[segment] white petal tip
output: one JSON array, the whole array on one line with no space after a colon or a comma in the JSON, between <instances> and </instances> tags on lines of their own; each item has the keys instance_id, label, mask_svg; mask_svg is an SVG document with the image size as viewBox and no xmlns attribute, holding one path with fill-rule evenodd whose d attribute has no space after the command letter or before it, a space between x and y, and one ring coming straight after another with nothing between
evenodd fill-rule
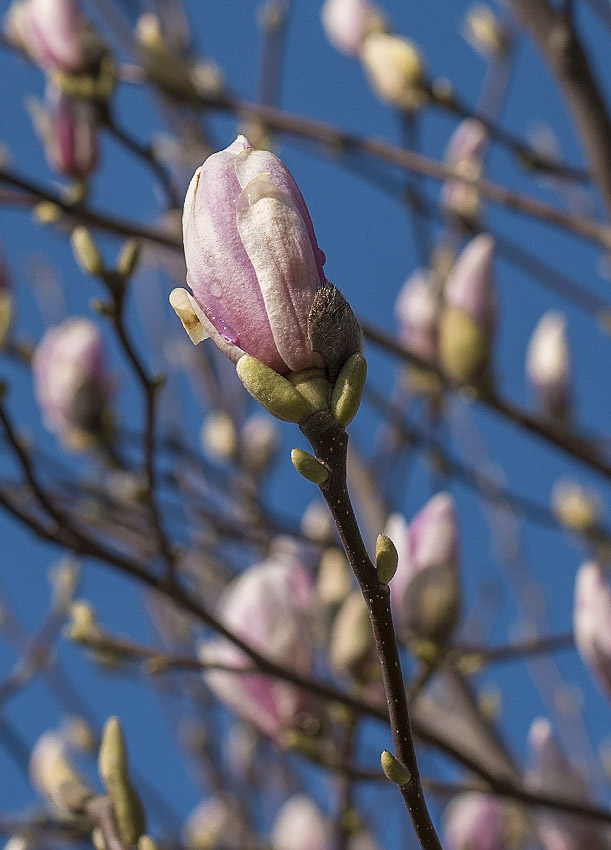
<instances>
[{"instance_id":1,"label":"white petal tip","mask_svg":"<svg viewBox=\"0 0 611 850\"><path fill-rule=\"evenodd\" d=\"M177 288L170 293L169 300L172 307L181 321L187 333L194 344L198 344L208 336L198 316L194 306L192 297L185 289Z\"/></svg>"}]
</instances>

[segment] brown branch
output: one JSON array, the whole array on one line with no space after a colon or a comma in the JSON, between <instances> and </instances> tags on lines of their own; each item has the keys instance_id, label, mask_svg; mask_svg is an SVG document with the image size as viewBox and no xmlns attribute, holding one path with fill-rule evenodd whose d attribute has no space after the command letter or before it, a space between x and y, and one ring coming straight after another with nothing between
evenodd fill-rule
<instances>
[{"instance_id":1,"label":"brown branch","mask_svg":"<svg viewBox=\"0 0 611 850\"><path fill-rule=\"evenodd\" d=\"M573 649L575 645L573 633L569 633L529 639L520 641L503 646L496 647L456 646L448 653L447 659L450 663L470 656L482 664L486 664L513 660L535 655L570 649Z\"/></svg>"},{"instance_id":2,"label":"brown branch","mask_svg":"<svg viewBox=\"0 0 611 850\"><path fill-rule=\"evenodd\" d=\"M533 416L517 406L499 397L492 389L482 388L474 389L473 397L515 424L533 433L578 459L605 476L611 477L611 463L601 455L597 447L588 441L572 433L562 426L550 421ZM361 322L362 329L366 338L377 345L398 355L422 369L435 375L446 388L460 390L446 378L441 368L426 361L404 346L390 334L367 322Z\"/></svg>"},{"instance_id":3,"label":"brown branch","mask_svg":"<svg viewBox=\"0 0 611 850\"><path fill-rule=\"evenodd\" d=\"M570 16L564 14L562 10L558 11L546 0L512 0L512 4L518 16L531 33L546 61L556 78L570 109L591 167L591 172L606 204L607 211L611 213L611 123L603 95L596 81Z\"/></svg>"},{"instance_id":4,"label":"brown branch","mask_svg":"<svg viewBox=\"0 0 611 850\"><path fill-rule=\"evenodd\" d=\"M344 429L336 423L329 411L322 411L309 417L300 427L321 462L330 474L320 488L336 523L348 559L360 587L369 612L381 669L396 759L409 771L410 781L399 787L415 831L423 850L442 850L423 794L401 666L390 606L390 591L388 585L382 584L366 550L347 490L346 472L348 437Z\"/></svg>"}]
</instances>

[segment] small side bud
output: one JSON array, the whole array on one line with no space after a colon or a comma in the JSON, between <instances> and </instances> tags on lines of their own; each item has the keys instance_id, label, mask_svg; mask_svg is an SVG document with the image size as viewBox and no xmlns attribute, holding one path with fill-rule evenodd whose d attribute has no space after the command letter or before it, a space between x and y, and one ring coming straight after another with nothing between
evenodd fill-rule
<instances>
[{"instance_id":1,"label":"small side bud","mask_svg":"<svg viewBox=\"0 0 611 850\"><path fill-rule=\"evenodd\" d=\"M88 229L82 226L78 226L74 230L71 238L73 250L77 261L83 270L92 276L101 277L104 273L104 267L100 253Z\"/></svg>"},{"instance_id":2,"label":"small side bud","mask_svg":"<svg viewBox=\"0 0 611 850\"><path fill-rule=\"evenodd\" d=\"M243 355L236 364L236 371L240 380L251 396L260 403L262 407L277 418L287 422L302 423L312 411L311 406L292 384L272 369L250 355Z\"/></svg>"},{"instance_id":3,"label":"small side bud","mask_svg":"<svg viewBox=\"0 0 611 850\"><path fill-rule=\"evenodd\" d=\"M367 375L367 363L363 355L355 352L347 361L340 372L331 395L331 410L337 422L346 427L355 417L360 405Z\"/></svg>"},{"instance_id":4,"label":"small side bud","mask_svg":"<svg viewBox=\"0 0 611 850\"><path fill-rule=\"evenodd\" d=\"M121 278L126 280L130 278L136 269L140 255L140 243L135 239L131 239L126 242L121 251L117 263L117 272Z\"/></svg>"},{"instance_id":5,"label":"small side bud","mask_svg":"<svg viewBox=\"0 0 611 850\"><path fill-rule=\"evenodd\" d=\"M131 845L136 844L144 833L146 828L144 814L140 800L130 781L128 769L127 754L121 726L116 716L107 720L103 730L98 761L98 770L113 804L120 834L125 843Z\"/></svg>"},{"instance_id":6,"label":"small side bud","mask_svg":"<svg viewBox=\"0 0 611 850\"><path fill-rule=\"evenodd\" d=\"M392 782L401 787L409 786L411 782L411 772L401 764L389 750L383 750L381 756L381 762L382 768L387 778Z\"/></svg>"},{"instance_id":7,"label":"small side bud","mask_svg":"<svg viewBox=\"0 0 611 850\"><path fill-rule=\"evenodd\" d=\"M379 580L384 584L388 584L395 574L398 563L398 555L397 550L392 540L385 535L381 534L377 536L376 547L376 567Z\"/></svg>"},{"instance_id":8,"label":"small side bud","mask_svg":"<svg viewBox=\"0 0 611 850\"><path fill-rule=\"evenodd\" d=\"M175 288L170 294L169 298L170 304L179 318L192 342L197 344L206 338L207 335L194 307L194 300L190 294L184 289L180 288Z\"/></svg>"},{"instance_id":9,"label":"small side bud","mask_svg":"<svg viewBox=\"0 0 611 850\"><path fill-rule=\"evenodd\" d=\"M76 642L86 642L98 634L99 630L97 624L95 614L93 609L88 603L81 601L74 601L70 608L70 620L66 630L66 634L69 639Z\"/></svg>"},{"instance_id":10,"label":"small side bud","mask_svg":"<svg viewBox=\"0 0 611 850\"><path fill-rule=\"evenodd\" d=\"M295 448L291 452L291 460L298 473L308 480L318 485L322 484L328 479L329 475L328 471L324 465L308 452L304 450Z\"/></svg>"},{"instance_id":11,"label":"small side bud","mask_svg":"<svg viewBox=\"0 0 611 850\"><path fill-rule=\"evenodd\" d=\"M60 206L50 201L42 201L34 207L33 213L37 222L41 224L53 224L57 222L62 218L63 212Z\"/></svg>"}]
</instances>

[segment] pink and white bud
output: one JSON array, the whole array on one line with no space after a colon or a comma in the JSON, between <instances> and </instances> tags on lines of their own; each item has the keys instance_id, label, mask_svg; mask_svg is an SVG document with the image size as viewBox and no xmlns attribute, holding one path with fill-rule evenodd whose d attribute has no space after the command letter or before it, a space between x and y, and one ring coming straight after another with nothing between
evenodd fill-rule
<instances>
[{"instance_id":1,"label":"pink and white bud","mask_svg":"<svg viewBox=\"0 0 611 850\"><path fill-rule=\"evenodd\" d=\"M570 408L571 363L566 330L566 319L561 313L554 311L547 311L540 320L535 329L529 343L526 358L526 373L533 392L542 408L548 415L561 419L565 418Z\"/></svg>"},{"instance_id":2,"label":"pink and white bud","mask_svg":"<svg viewBox=\"0 0 611 850\"><path fill-rule=\"evenodd\" d=\"M329 823L313 800L305 794L296 794L285 803L276 815L270 839L272 850L330 850L333 846L333 834Z\"/></svg>"},{"instance_id":3,"label":"pink and white bud","mask_svg":"<svg viewBox=\"0 0 611 850\"><path fill-rule=\"evenodd\" d=\"M236 814L223 800L217 797L210 797L199 804L188 817L183 832L184 846L189 850L240 850L244 845L244 840Z\"/></svg>"},{"instance_id":4,"label":"pink and white bud","mask_svg":"<svg viewBox=\"0 0 611 850\"><path fill-rule=\"evenodd\" d=\"M457 259L447 281L445 291L445 304L455 307L471 317L478 326L489 336L493 333L496 320L496 302L493 277L494 243L492 237L486 234L480 234L468 242Z\"/></svg>"},{"instance_id":5,"label":"pink and white bud","mask_svg":"<svg viewBox=\"0 0 611 850\"><path fill-rule=\"evenodd\" d=\"M194 175L186 196L183 215L183 230L188 283L193 293L193 298L184 290L173 290L171 302L195 343L207 335L236 363L245 352L281 374L325 365L321 355L313 351L308 335L308 318L317 290L327 282L322 268L326 258L318 246L309 214L301 193L289 171L273 153L254 149L243 135L226 149L209 157Z\"/></svg>"},{"instance_id":6,"label":"pink and white bud","mask_svg":"<svg viewBox=\"0 0 611 850\"><path fill-rule=\"evenodd\" d=\"M270 658L302 674L310 674L314 648L311 630L311 617L314 598L310 576L299 562L287 557L278 557L249 568L229 585L219 602L218 615L222 623L251 646ZM300 713L310 706L308 694L289 684L260 674L238 674L212 669L204 674L208 684L215 694L241 717L251 722L268 735L276 738L296 724ZM247 656L228 641L219 639L202 644L199 656L203 662L223 664L246 669L252 665Z\"/></svg>"},{"instance_id":7,"label":"pink and white bud","mask_svg":"<svg viewBox=\"0 0 611 850\"><path fill-rule=\"evenodd\" d=\"M358 55L367 35L375 29L379 29L382 25L381 14L369 0L326 0L321 11L321 19L327 38L334 47L341 52L350 56Z\"/></svg>"},{"instance_id":8,"label":"pink and white bud","mask_svg":"<svg viewBox=\"0 0 611 850\"><path fill-rule=\"evenodd\" d=\"M448 850L503 850L506 846L504 834L504 807L500 799L491 795L474 792L459 795L447 808L445 814L444 845Z\"/></svg>"},{"instance_id":9,"label":"pink and white bud","mask_svg":"<svg viewBox=\"0 0 611 850\"><path fill-rule=\"evenodd\" d=\"M409 526L399 513L390 516L383 533L395 543L398 555L398 567L391 584L391 604L402 628L424 637L439 638L454 627L458 613L459 599L458 576L458 531L453 497L445 491L433 497L413 519Z\"/></svg>"},{"instance_id":10,"label":"pink and white bud","mask_svg":"<svg viewBox=\"0 0 611 850\"><path fill-rule=\"evenodd\" d=\"M486 371L490 360L492 334L495 326L496 306L493 278L493 264L494 242L488 234L480 234L469 242L458 257L446 283L444 304L439 323L439 361L446 374L456 383L469 383L479 381Z\"/></svg>"},{"instance_id":11,"label":"pink and white bud","mask_svg":"<svg viewBox=\"0 0 611 850\"><path fill-rule=\"evenodd\" d=\"M106 371L102 337L96 325L87 319L72 318L46 332L34 353L32 363L35 396L41 408L46 426L60 437L69 447L76 448L86 446L101 433L105 414L111 391L111 382Z\"/></svg>"},{"instance_id":12,"label":"pink and white bud","mask_svg":"<svg viewBox=\"0 0 611 850\"><path fill-rule=\"evenodd\" d=\"M579 652L583 660L593 671L606 695L611 699L611 590L604 571L598 563L591 561L581 565L576 577L573 621L575 641Z\"/></svg>"},{"instance_id":13,"label":"pink and white bud","mask_svg":"<svg viewBox=\"0 0 611 850\"><path fill-rule=\"evenodd\" d=\"M68 177L81 180L93 172L98 164L98 147L94 114L90 105L84 101L72 99L50 83L46 88L45 107L35 101L31 102L30 107L35 125L44 147L47 160L51 168Z\"/></svg>"},{"instance_id":14,"label":"pink and white bud","mask_svg":"<svg viewBox=\"0 0 611 850\"><path fill-rule=\"evenodd\" d=\"M405 346L425 360L431 362L437 359L437 338L439 311L439 297L436 277L433 272L427 269L418 269L408 278L400 292L395 305L395 313L399 326L399 339Z\"/></svg>"},{"instance_id":15,"label":"pink and white bud","mask_svg":"<svg viewBox=\"0 0 611 850\"><path fill-rule=\"evenodd\" d=\"M445 162L467 178L477 178L481 176L483 164L483 157L486 149L488 136L485 128L479 121L472 119L465 119L458 126L452 135L445 153ZM443 209L460 219L472 221L476 219L479 211L480 200L478 190L458 180L448 180L443 184L441 199Z\"/></svg>"},{"instance_id":16,"label":"pink and white bud","mask_svg":"<svg viewBox=\"0 0 611 850\"><path fill-rule=\"evenodd\" d=\"M17 0L11 7L7 16L5 26L8 38L27 53L30 58L44 70L48 72L56 71L77 74L87 72L88 59L84 37L87 25L76 0Z\"/></svg>"},{"instance_id":17,"label":"pink and white bud","mask_svg":"<svg viewBox=\"0 0 611 850\"><path fill-rule=\"evenodd\" d=\"M565 758L554 735L550 722L545 718L538 718L532 723L528 736L528 742L531 755L532 767L526 777L528 786L534 790L566 797L576 801L587 801L588 797L587 787L583 777ZM536 817L541 840L547 850L602 850L606 845L593 822L549 811Z\"/></svg>"}]
</instances>

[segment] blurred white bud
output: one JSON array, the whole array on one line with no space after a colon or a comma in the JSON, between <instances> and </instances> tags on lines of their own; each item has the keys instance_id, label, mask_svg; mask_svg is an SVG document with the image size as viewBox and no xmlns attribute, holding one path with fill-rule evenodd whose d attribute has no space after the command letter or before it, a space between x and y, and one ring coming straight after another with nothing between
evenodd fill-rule
<instances>
[{"instance_id":1,"label":"blurred white bud","mask_svg":"<svg viewBox=\"0 0 611 850\"><path fill-rule=\"evenodd\" d=\"M233 419L228 413L221 411L214 411L207 416L202 426L201 435L201 443L203 448L211 457L223 460L229 460L236 456L238 445L236 428Z\"/></svg>"},{"instance_id":2,"label":"blurred white bud","mask_svg":"<svg viewBox=\"0 0 611 850\"><path fill-rule=\"evenodd\" d=\"M565 419L570 409L570 390L571 370L570 355L566 331L566 320L562 313L554 311L547 311L540 320L535 329L528 346L526 358L526 373L534 394L545 413L555 418Z\"/></svg>"},{"instance_id":3,"label":"blurred white bud","mask_svg":"<svg viewBox=\"0 0 611 850\"><path fill-rule=\"evenodd\" d=\"M488 57L498 58L504 53L507 47L507 38L503 28L490 8L484 4L478 3L473 5L467 10L464 21L463 34L469 43L479 52Z\"/></svg>"},{"instance_id":4,"label":"blurred white bud","mask_svg":"<svg viewBox=\"0 0 611 850\"><path fill-rule=\"evenodd\" d=\"M328 820L323 816L318 807L311 798L303 794L297 794L290 798L279 811L274 822L270 842L273 850L331 850L332 844L332 832Z\"/></svg>"},{"instance_id":5,"label":"blurred white bud","mask_svg":"<svg viewBox=\"0 0 611 850\"><path fill-rule=\"evenodd\" d=\"M381 99L393 106L410 111L419 108L428 98L423 62L416 46L408 40L401 37L377 32L369 35L365 40L360 56L372 87Z\"/></svg>"},{"instance_id":6,"label":"blurred white bud","mask_svg":"<svg viewBox=\"0 0 611 850\"><path fill-rule=\"evenodd\" d=\"M321 11L321 19L327 37L333 46L341 52L351 56L356 56L360 51L367 35L374 31L380 31L384 29L384 24L381 12L368 0L326 0Z\"/></svg>"},{"instance_id":7,"label":"blurred white bud","mask_svg":"<svg viewBox=\"0 0 611 850\"><path fill-rule=\"evenodd\" d=\"M552 505L554 513L559 520L565 527L578 532L588 532L594 530L598 524L601 516L601 501L597 494L584 488L572 481L563 480L555 483L552 492Z\"/></svg>"},{"instance_id":8,"label":"blurred white bud","mask_svg":"<svg viewBox=\"0 0 611 850\"><path fill-rule=\"evenodd\" d=\"M241 431L241 441L245 464L256 473L262 472L269 466L279 447L280 437L277 421L267 413L255 413L245 421Z\"/></svg>"}]
</instances>

